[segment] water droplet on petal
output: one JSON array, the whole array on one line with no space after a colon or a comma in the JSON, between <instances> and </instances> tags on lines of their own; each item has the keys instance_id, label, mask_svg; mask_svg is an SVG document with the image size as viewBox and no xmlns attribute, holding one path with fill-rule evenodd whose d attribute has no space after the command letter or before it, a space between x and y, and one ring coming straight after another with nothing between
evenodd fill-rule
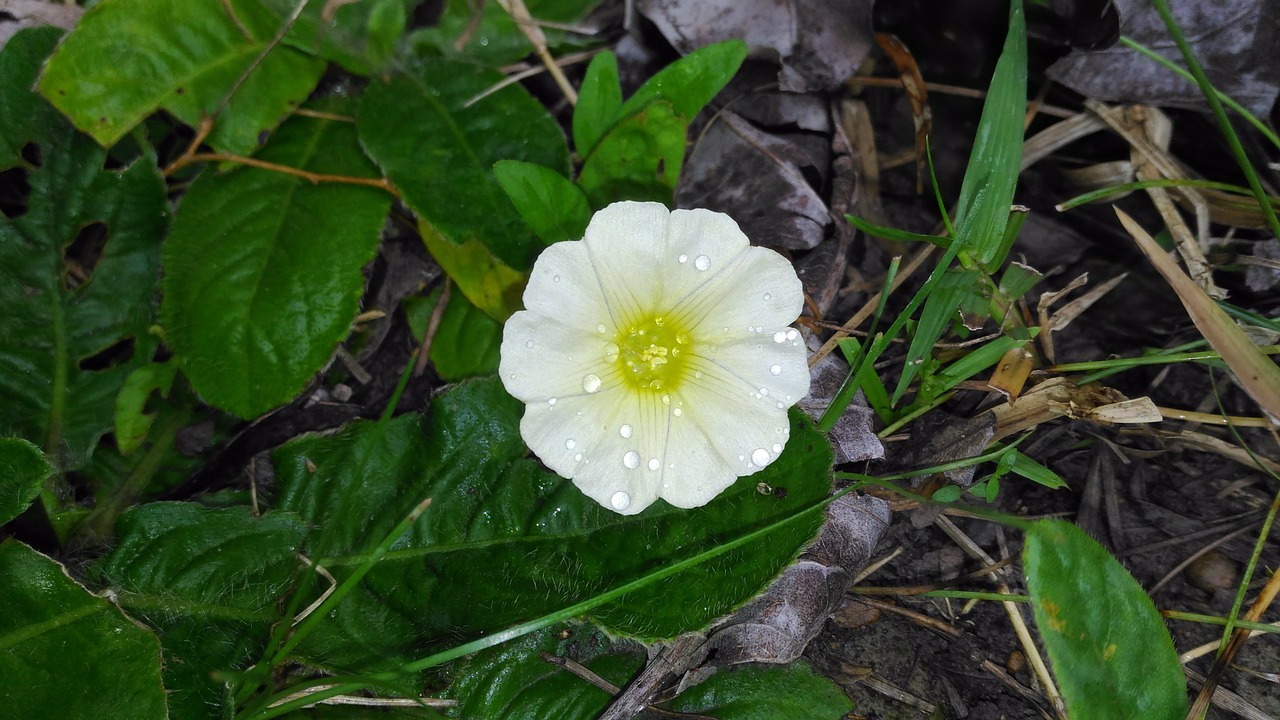
<instances>
[{"instance_id":1,"label":"water droplet on petal","mask_svg":"<svg viewBox=\"0 0 1280 720\"><path fill-rule=\"evenodd\" d=\"M627 509L631 502L631 498L626 492L618 491L613 494L610 501L613 508L617 511L622 511Z\"/></svg>"},{"instance_id":2,"label":"water droplet on petal","mask_svg":"<svg viewBox=\"0 0 1280 720\"><path fill-rule=\"evenodd\" d=\"M694 260L695 267L700 271L705 271L709 269L710 265L710 258L705 255L700 255Z\"/></svg>"},{"instance_id":3,"label":"water droplet on petal","mask_svg":"<svg viewBox=\"0 0 1280 720\"><path fill-rule=\"evenodd\" d=\"M623 465L629 469L635 469L639 466L640 460L639 454L635 451L628 451L623 458Z\"/></svg>"},{"instance_id":4,"label":"water droplet on petal","mask_svg":"<svg viewBox=\"0 0 1280 720\"><path fill-rule=\"evenodd\" d=\"M535 342L532 340L528 340L525 344L526 348L527 348L531 349L535 347Z\"/></svg>"},{"instance_id":5,"label":"water droplet on petal","mask_svg":"<svg viewBox=\"0 0 1280 720\"><path fill-rule=\"evenodd\" d=\"M764 330L763 326L758 326L755 328L755 332L759 333L763 333L765 331Z\"/></svg>"},{"instance_id":6,"label":"water droplet on petal","mask_svg":"<svg viewBox=\"0 0 1280 720\"><path fill-rule=\"evenodd\" d=\"M780 375L782 370L781 365L775 364L770 367L770 373L775 376Z\"/></svg>"},{"instance_id":7,"label":"water droplet on petal","mask_svg":"<svg viewBox=\"0 0 1280 720\"><path fill-rule=\"evenodd\" d=\"M661 466L660 461L656 458L651 458L648 462L648 466L649 470L653 471L657 471Z\"/></svg>"},{"instance_id":8,"label":"water droplet on petal","mask_svg":"<svg viewBox=\"0 0 1280 720\"><path fill-rule=\"evenodd\" d=\"M677 407L678 408L674 408L672 412L675 417L679 417L682 416L683 412L681 408Z\"/></svg>"},{"instance_id":9,"label":"water droplet on petal","mask_svg":"<svg viewBox=\"0 0 1280 720\"><path fill-rule=\"evenodd\" d=\"M603 323L599 323L596 328L598 333L602 334L606 332L608 327Z\"/></svg>"},{"instance_id":10,"label":"water droplet on petal","mask_svg":"<svg viewBox=\"0 0 1280 720\"><path fill-rule=\"evenodd\" d=\"M588 374L583 378L582 385L583 389L588 393L595 393L601 388L602 382L598 376L594 374Z\"/></svg>"},{"instance_id":11,"label":"water droplet on petal","mask_svg":"<svg viewBox=\"0 0 1280 720\"><path fill-rule=\"evenodd\" d=\"M700 379L703 377L703 373L700 371L695 371L694 375L696 379Z\"/></svg>"},{"instance_id":12,"label":"water droplet on petal","mask_svg":"<svg viewBox=\"0 0 1280 720\"><path fill-rule=\"evenodd\" d=\"M620 435L624 438L630 438L633 433L633 427L628 424L623 424L620 429Z\"/></svg>"},{"instance_id":13,"label":"water droplet on petal","mask_svg":"<svg viewBox=\"0 0 1280 720\"><path fill-rule=\"evenodd\" d=\"M583 457L581 453L577 453L579 454L575 454L574 458L575 462L579 462L582 460L582 456Z\"/></svg>"},{"instance_id":14,"label":"water droplet on petal","mask_svg":"<svg viewBox=\"0 0 1280 720\"><path fill-rule=\"evenodd\" d=\"M559 275L555 275L554 277L553 275L553 282L559 282L561 278L560 277Z\"/></svg>"},{"instance_id":15,"label":"water droplet on petal","mask_svg":"<svg viewBox=\"0 0 1280 720\"><path fill-rule=\"evenodd\" d=\"M557 402L557 398L548 398L548 405L554 406Z\"/></svg>"},{"instance_id":16,"label":"water droplet on petal","mask_svg":"<svg viewBox=\"0 0 1280 720\"><path fill-rule=\"evenodd\" d=\"M787 338L786 332L780 330L773 335L773 339L775 342L780 344L786 342Z\"/></svg>"},{"instance_id":17,"label":"water droplet on petal","mask_svg":"<svg viewBox=\"0 0 1280 720\"><path fill-rule=\"evenodd\" d=\"M662 402L666 405L670 405L670 397L667 393L662 396Z\"/></svg>"},{"instance_id":18,"label":"water droplet on petal","mask_svg":"<svg viewBox=\"0 0 1280 720\"><path fill-rule=\"evenodd\" d=\"M763 300L768 301L772 300L772 295L769 293L765 293L763 296Z\"/></svg>"},{"instance_id":19,"label":"water droplet on petal","mask_svg":"<svg viewBox=\"0 0 1280 720\"><path fill-rule=\"evenodd\" d=\"M565 443L566 448L571 450L576 447L576 442L573 438L568 438Z\"/></svg>"},{"instance_id":20,"label":"water droplet on petal","mask_svg":"<svg viewBox=\"0 0 1280 720\"><path fill-rule=\"evenodd\" d=\"M770 457L768 451L762 448L757 448L752 452L751 459L754 464L762 467L768 464Z\"/></svg>"},{"instance_id":21,"label":"water droplet on petal","mask_svg":"<svg viewBox=\"0 0 1280 720\"><path fill-rule=\"evenodd\" d=\"M605 347L605 356L607 360L614 360L618 355L620 350L618 345L614 343L608 343Z\"/></svg>"},{"instance_id":22,"label":"water droplet on petal","mask_svg":"<svg viewBox=\"0 0 1280 720\"><path fill-rule=\"evenodd\" d=\"M762 396L767 396L768 394L768 389L763 387L759 389L759 395Z\"/></svg>"},{"instance_id":23,"label":"water droplet on petal","mask_svg":"<svg viewBox=\"0 0 1280 720\"><path fill-rule=\"evenodd\" d=\"M687 254L680 254L678 258L678 262L683 264L683 263L687 262L688 258Z\"/></svg>"},{"instance_id":24,"label":"water droplet on petal","mask_svg":"<svg viewBox=\"0 0 1280 720\"><path fill-rule=\"evenodd\" d=\"M776 403L776 407L779 409L786 409L786 405L782 402L780 401Z\"/></svg>"},{"instance_id":25,"label":"water droplet on petal","mask_svg":"<svg viewBox=\"0 0 1280 720\"><path fill-rule=\"evenodd\" d=\"M778 443L772 444L772 449L775 454L779 454L783 451L783 446Z\"/></svg>"},{"instance_id":26,"label":"water droplet on petal","mask_svg":"<svg viewBox=\"0 0 1280 720\"><path fill-rule=\"evenodd\" d=\"M787 330L787 339L793 341L797 339L799 334L796 329L792 328Z\"/></svg>"}]
</instances>

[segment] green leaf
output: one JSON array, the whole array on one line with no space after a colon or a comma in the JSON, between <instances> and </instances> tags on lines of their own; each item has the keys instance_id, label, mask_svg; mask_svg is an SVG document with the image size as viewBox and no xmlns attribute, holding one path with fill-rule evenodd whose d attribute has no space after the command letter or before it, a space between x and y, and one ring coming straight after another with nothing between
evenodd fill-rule
<instances>
[{"instance_id":1,"label":"green leaf","mask_svg":"<svg viewBox=\"0 0 1280 720\"><path fill-rule=\"evenodd\" d=\"M575 149L581 158L588 157L600 140L617 119L622 109L621 89L616 57L612 52L604 51L594 57L585 74L579 93L579 100L573 111L572 130Z\"/></svg>"},{"instance_id":2,"label":"green leaf","mask_svg":"<svg viewBox=\"0 0 1280 720\"><path fill-rule=\"evenodd\" d=\"M423 0L367 0L347 3L312 2L304 9L284 38L285 43L302 51L339 64L353 73L370 76L387 68L393 58L411 12ZM293 14L299 0L260 0L276 14L276 23L282 23Z\"/></svg>"},{"instance_id":3,"label":"green leaf","mask_svg":"<svg viewBox=\"0 0 1280 720\"><path fill-rule=\"evenodd\" d=\"M463 718L501 718L505 720L590 720L599 716L612 700L611 695L541 657L542 653L571 658L617 686L624 686L644 666L645 656L639 646L614 646L605 634L587 624L565 629L555 627L536 632L468 657L456 672L444 696L459 701L455 716Z\"/></svg>"},{"instance_id":4,"label":"green leaf","mask_svg":"<svg viewBox=\"0 0 1280 720\"><path fill-rule=\"evenodd\" d=\"M656 101L663 101L671 105L674 113L690 122L732 79L748 54L748 45L744 42L735 38L701 48L676 61L656 74L643 85L623 104L619 116L624 117L636 114Z\"/></svg>"},{"instance_id":5,"label":"green leaf","mask_svg":"<svg viewBox=\"0 0 1280 720\"><path fill-rule=\"evenodd\" d=\"M0 438L0 527L22 513L39 494L44 483L55 471L38 447L20 438Z\"/></svg>"},{"instance_id":6,"label":"green leaf","mask_svg":"<svg viewBox=\"0 0 1280 720\"><path fill-rule=\"evenodd\" d=\"M74 124L106 147L114 144L147 116L162 108L193 127L216 113L214 128L207 141L221 151L247 155L259 146L261 134L271 130L283 117L307 98L325 69L325 62L288 47L273 47L241 84L240 80L264 52L278 30L281 21L256 0L104 0L88 11L50 59L39 83L40 92L71 119Z\"/></svg>"},{"instance_id":7,"label":"green leaf","mask_svg":"<svg viewBox=\"0 0 1280 720\"><path fill-rule=\"evenodd\" d=\"M298 566L294 557L306 529L296 516L278 512L262 518L252 516L247 508L210 509L193 503L150 503L127 512L119 521L119 546L94 568L128 610L145 618L159 630L164 654L164 679L174 717L225 717L218 707L225 701L223 684L212 679L213 671L246 668L254 662L273 623L281 621L275 604L291 582Z\"/></svg>"},{"instance_id":8,"label":"green leaf","mask_svg":"<svg viewBox=\"0 0 1280 720\"><path fill-rule=\"evenodd\" d=\"M522 307L522 294L528 278L527 274L512 269L497 259L484 244L477 240L468 241L462 245L456 245L443 237L428 223L420 219L418 223L419 232L429 252L466 298L475 306L500 323Z\"/></svg>"},{"instance_id":9,"label":"green leaf","mask_svg":"<svg viewBox=\"0 0 1280 720\"><path fill-rule=\"evenodd\" d=\"M1019 298L1027 292L1039 282L1043 275L1036 269L1020 263L1012 262L1006 268L999 281L1000 292L1007 298L1011 300Z\"/></svg>"},{"instance_id":10,"label":"green leaf","mask_svg":"<svg viewBox=\"0 0 1280 720\"><path fill-rule=\"evenodd\" d=\"M252 417L290 401L329 360L337 344L348 334L364 285L363 266L372 259L391 198L375 188L330 182L315 184L299 177L252 167L241 167L221 175L208 170L190 187L179 206L165 250L163 314L168 344L181 356L184 373L208 403L243 417ZM371 178L378 173L360 151L352 123L297 115L280 128L258 158L316 173Z\"/></svg>"},{"instance_id":11,"label":"green leaf","mask_svg":"<svg viewBox=\"0 0 1280 720\"><path fill-rule=\"evenodd\" d=\"M915 376L924 358L930 355L933 346L956 318L956 313L965 297L975 292L978 275L977 271L951 269L944 274L925 301L918 325L915 329L900 379L892 399L894 405L898 402Z\"/></svg>"},{"instance_id":12,"label":"green leaf","mask_svg":"<svg viewBox=\"0 0 1280 720\"><path fill-rule=\"evenodd\" d=\"M361 143L403 195L402 200L444 239L457 247L479 241L499 260L515 270L528 270L541 247L494 177L493 163L506 159L526 161L568 174L568 151L563 134L545 107L518 86L508 86L464 108L466 102L502 79L502 74L436 58L368 88L360 106L358 125Z\"/></svg>"},{"instance_id":13,"label":"green leaf","mask_svg":"<svg viewBox=\"0 0 1280 720\"><path fill-rule=\"evenodd\" d=\"M518 427L523 408L492 379L462 385L433 401L429 418L406 414L384 425L358 421L332 437L307 436L287 444L273 455L281 491L278 508L300 513L316 529L308 539L308 552L341 578L360 564L364 553L425 497L434 501L411 530L302 646L305 656L330 666L395 665L423 655L426 648L455 644L576 603L809 508L829 494L830 446L799 414L793 416L792 437L781 457L765 470L739 482L705 507L682 511L660 502L636 516L620 516L595 504L571 484L528 460ZM597 609L594 618L615 633L667 638L703 625L748 599L792 559L818 528L820 513L810 512L763 537ZM757 493L757 482L788 489L785 497Z\"/></svg>"},{"instance_id":14,"label":"green leaf","mask_svg":"<svg viewBox=\"0 0 1280 720\"><path fill-rule=\"evenodd\" d=\"M617 124L600 142L583 166L578 182L593 207L599 208L619 200L657 201L670 206L683 161L688 123L686 117L678 114L669 102L657 100Z\"/></svg>"},{"instance_id":15,"label":"green leaf","mask_svg":"<svg viewBox=\"0 0 1280 720\"><path fill-rule=\"evenodd\" d=\"M1022 453L1015 450L1012 455L1014 459L1009 469L1016 474L1031 480L1051 489L1065 488L1069 486L1060 475Z\"/></svg>"},{"instance_id":16,"label":"green leaf","mask_svg":"<svg viewBox=\"0 0 1280 720\"><path fill-rule=\"evenodd\" d=\"M511 160L501 160L493 167L498 181L524 219L546 246L565 240L580 240L592 216L586 197L579 188L558 172L542 166Z\"/></svg>"},{"instance_id":17,"label":"green leaf","mask_svg":"<svg viewBox=\"0 0 1280 720\"><path fill-rule=\"evenodd\" d=\"M69 577L62 565L11 538L0 545L0 603L6 610L0 614L0 678L0 703L6 717L16 720L43 720L47 718L94 718L98 720L145 720L167 718L166 695L160 679L160 648L155 636L128 619L108 600L94 596Z\"/></svg>"},{"instance_id":18,"label":"green leaf","mask_svg":"<svg viewBox=\"0 0 1280 720\"><path fill-rule=\"evenodd\" d=\"M155 413L145 412L148 402L153 392L166 399L177 372L177 365L172 360L162 363L151 363L135 369L126 379L116 400L114 428L116 445L121 455L127 456L143 444L156 418Z\"/></svg>"},{"instance_id":19,"label":"green leaf","mask_svg":"<svg viewBox=\"0 0 1280 720\"><path fill-rule=\"evenodd\" d=\"M761 665L741 666L718 672L702 683L688 690L666 705L677 712L713 716L719 720L840 720L854 708L843 691L830 680L816 673L808 662L801 660L786 666L769 666Z\"/></svg>"},{"instance_id":20,"label":"green leaf","mask_svg":"<svg viewBox=\"0 0 1280 720\"><path fill-rule=\"evenodd\" d=\"M496 373L499 363L499 352L502 336L502 324L482 312L460 294L451 294L431 346L430 359L441 379L452 382L475 376ZM429 296L411 298L404 303L414 337L419 342L442 292L436 291Z\"/></svg>"},{"instance_id":21,"label":"green leaf","mask_svg":"<svg viewBox=\"0 0 1280 720\"><path fill-rule=\"evenodd\" d=\"M103 170L106 153L89 138L76 132L48 103L30 90L41 63L59 36L49 27L18 33L0 54L0 171L17 167L31 187L23 208L0 215L0 336L8 340L0 344L0 433L18 435L44 447L56 465L67 471L82 466L103 433L112 428L115 398L127 374L149 360L156 343L149 334L159 269L159 243L167 220L166 188L149 152L124 170Z\"/></svg>"},{"instance_id":22,"label":"green leaf","mask_svg":"<svg viewBox=\"0 0 1280 720\"><path fill-rule=\"evenodd\" d=\"M499 2L476 3L471 0L447 0L439 20L434 26L413 33L413 43L419 51L454 57L489 67L508 65L532 53L534 48ZM601 0L526 0L525 4L531 15L538 20L569 24L579 23ZM544 26L543 31L551 48L584 44L580 35Z\"/></svg>"},{"instance_id":23,"label":"green leaf","mask_svg":"<svg viewBox=\"0 0 1280 720\"><path fill-rule=\"evenodd\" d=\"M1041 520L1030 525L1022 555L1038 628L1044 640L1071 717L1158 720L1181 720L1187 713L1185 678L1167 629L1148 595L1112 555L1077 527L1061 520Z\"/></svg>"},{"instance_id":24,"label":"green leaf","mask_svg":"<svg viewBox=\"0 0 1280 720\"><path fill-rule=\"evenodd\" d=\"M969 251L976 262L984 266L1001 263L1004 259L996 257L1002 248L1020 166L1026 107L1026 42L1025 19L1021 0L1011 0L1007 36L990 85L957 204L954 226L957 242Z\"/></svg>"}]
</instances>

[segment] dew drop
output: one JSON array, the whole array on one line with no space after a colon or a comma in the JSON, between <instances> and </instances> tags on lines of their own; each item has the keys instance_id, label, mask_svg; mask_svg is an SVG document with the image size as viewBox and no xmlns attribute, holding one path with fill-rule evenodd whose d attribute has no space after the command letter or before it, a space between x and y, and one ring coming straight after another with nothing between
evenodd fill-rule
<instances>
[{"instance_id":1,"label":"dew drop","mask_svg":"<svg viewBox=\"0 0 1280 720\"><path fill-rule=\"evenodd\" d=\"M683 412L681 408L677 407L678 408L674 408L672 412L675 417L679 417L682 416Z\"/></svg>"},{"instance_id":2,"label":"dew drop","mask_svg":"<svg viewBox=\"0 0 1280 720\"><path fill-rule=\"evenodd\" d=\"M528 340L525 344L526 348L527 348L531 349L535 347L535 342L532 340Z\"/></svg>"},{"instance_id":3,"label":"dew drop","mask_svg":"<svg viewBox=\"0 0 1280 720\"><path fill-rule=\"evenodd\" d=\"M582 460L582 456L583 457L581 453L577 453L579 454L575 454L574 458L575 462L579 462Z\"/></svg>"},{"instance_id":4,"label":"dew drop","mask_svg":"<svg viewBox=\"0 0 1280 720\"><path fill-rule=\"evenodd\" d=\"M596 327L597 332L602 334L606 332L608 327L603 323L599 323Z\"/></svg>"},{"instance_id":5,"label":"dew drop","mask_svg":"<svg viewBox=\"0 0 1280 720\"><path fill-rule=\"evenodd\" d=\"M772 449L775 454L779 454L783 451L783 446L778 443L772 444Z\"/></svg>"},{"instance_id":6,"label":"dew drop","mask_svg":"<svg viewBox=\"0 0 1280 720\"><path fill-rule=\"evenodd\" d=\"M553 282L557 282L557 284L560 280L561 279L559 275L555 275L554 277L553 275Z\"/></svg>"},{"instance_id":7,"label":"dew drop","mask_svg":"<svg viewBox=\"0 0 1280 720\"><path fill-rule=\"evenodd\" d=\"M781 374L782 369L780 365L774 364L769 368L771 375L777 376Z\"/></svg>"},{"instance_id":8,"label":"dew drop","mask_svg":"<svg viewBox=\"0 0 1280 720\"><path fill-rule=\"evenodd\" d=\"M662 396L662 401L664 405L670 405L670 397L667 393Z\"/></svg>"},{"instance_id":9,"label":"dew drop","mask_svg":"<svg viewBox=\"0 0 1280 720\"><path fill-rule=\"evenodd\" d=\"M568 438L565 443L566 448L571 450L576 447L576 442L573 438Z\"/></svg>"},{"instance_id":10,"label":"dew drop","mask_svg":"<svg viewBox=\"0 0 1280 720\"><path fill-rule=\"evenodd\" d=\"M595 393L601 388L602 382L598 376L594 374L588 374L583 378L582 385L583 389L588 393Z\"/></svg>"},{"instance_id":11,"label":"dew drop","mask_svg":"<svg viewBox=\"0 0 1280 720\"><path fill-rule=\"evenodd\" d=\"M773 335L773 339L775 342L780 344L786 342L787 338L786 332L780 330Z\"/></svg>"},{"instance_id":12,"label":"dew drop","mask_svg":"<svg viewBox=\"0 0 1280 720\"><path fill-rule=\"evenodd\" d=\"M648 466L649 470L653 471L657 471L661 466L661 462L656 458L651 458L648 462Z\"/></svg>"},{"instance_id":13,"label":"dew drop","mask_svg":"<svg viewBox=\"0 0 1280 720\"><path fill-rule=\"evenodd\" d=\"M680 254L678 258L678 262L683 264L687 262L688 258L688 254Z\"/></svg>"},{"instance_id":14,"label":"dew drop","mask_svg":"<svg viewBox=\"0 0 1280 720\"><path fill-rule=\"evenodd\" d=\"M767 396L768 394L768 389L763 387L759 389L759 395L762 396Z\"/></svg>"},{"instance_id":15,"label":"dew drop","mask_svg":"<svg viewBox=\"0 0 1280 720\"><path fill-rule=\"evenodd\" d=\"M705 271L709 269L710 265L710 258L705 255L700 255L694 260L695 267L700 271Z\"/></svg>"},{"instance_id":16,"label":"dew drop","mask_svg":"<svg viewBox=\"0 0 1280 720\"><path fill-rule=\"evenodd\" d=\"M779 409L786 409L786 405L782 402L780 401L776 403L776 407Z\"/></svg>"},{"instance_id":17,"label":"dew drop","mask_svg":"<svg viewBox=\"0 0 1280 720\"><path fill-rule=\"evenodd\" d=\"M792 340L793 341L797 339L799 334L798 331L793 328L787 330L786 336L788 340Z\"/></svg>"},{"instance_id":18,"label":"dew drop","mask_svg":"<svg viewBox=\"0 0 1280 720\"><path fill-rule=\"evenodd\" d=\"M605 347L605 353L606 359L611 360L617 357L619 353L619 346L614 343L608 343Z\"/></svg>"},{"instance_id":19,"label":"dew drop","mask_svg":"<svg viewBox=\"0 0 1280 720\"><path fill-rule=\"evenodd\" d=\"M755 328L755 332L759 333L763 333L764 331L764 327L762 326L758 326Z\"/></svg>"},{"instance_id":20,"label":"dew drop","mask_svg":"<svg viewBox=\"0 0 1280 720\"><path fill-rule=\"evenodd\" d=\"M613 508L617 511L622 511L627 509L631 502L631 498L626 492L618 491L613 494L610 501Z\"/></svg>"},{"instance_id":21,"label":"dew drop","mask_svg":"<svg viewBox=\"0 0 1280 720\"><path fill-rule=\"evenodd\" d=\"M704 376L703 375L702 371L695 371L694 375L696 379L700 379Z\"/></svg>"},{"instance_id":22,"label":"dew drop","mask_svg":"<svg viewBox=\"0 0 1280 720\"><path fill-rule=\"evenodd\" d=\"M753 463L762 467L768 464L770 457L768 451L762 448L757 448L752 453L751 458Z\"/></svg>"},{"instance_id":23,"label":"dew drop","mask_svg":"<svg viewBox=\"0 0 1280 720\"><path fill-rule=\"evenodd\" d=\"M769 293L765 293L763 296L763 300L768 301L772 300L772 295Z\"/></svg>"},{"instance_id":24,"label":"dew drop","mask_svg":"<svg viewBox=\"0 0 1280 720\"><path fill-rule=\"evenodd\" d=\"M557 402L557 398L548 398L548 405L554 406Z\"/></svg>"},{"instance_id":25,"label":"dew drop","mask_svg":"<svg viewBox=\"0 0 1280 720\"><path fill-rule=\"evenodd\" d=\"M744 455L739 455L738 457L739 461L745 461L745 459L746 459Z\"/></svg>"},{"instance_id":26,"label":"dew drop","mask_svg":"<svg viewBox=\"0 0 1280 720\"><path fill-rule=\"evenodd\" d=\"M640 457L637 451L627 451L623 457L623 463L626 468L631 469L636 469L640 464Z\"/></svg>"},{"instance_id":27,"label":"dew drop","mask_svg":"<svg viewBox=\"0 0 1280 720\"><path fill-rule=\"evenodd\" d=\"M630 438L633 433L633 427L628 424L623 424L620 429L620 435L624 438Z\"/></svg>"}]
</instances>

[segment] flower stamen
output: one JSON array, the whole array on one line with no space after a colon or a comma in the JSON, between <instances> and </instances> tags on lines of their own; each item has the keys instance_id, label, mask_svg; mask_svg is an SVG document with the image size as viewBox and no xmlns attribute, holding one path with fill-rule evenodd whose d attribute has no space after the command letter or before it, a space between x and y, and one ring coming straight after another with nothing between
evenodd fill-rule
<instances>
[{"instance_id":1,"label":"flower stamen","mask_svg":"<svg viewBox=\"0 0 1280 720\"><path fill-rule=\"evenodd\" d=\"M677 324L669 322L662 316L653 316L631 325L619 332L614 345L618 348L617 361L621 364L622 374L628 384L637 390L662 391L677 390L685 374L686 362L689 355L690 336Z\"/></svg>"}]
</instances>

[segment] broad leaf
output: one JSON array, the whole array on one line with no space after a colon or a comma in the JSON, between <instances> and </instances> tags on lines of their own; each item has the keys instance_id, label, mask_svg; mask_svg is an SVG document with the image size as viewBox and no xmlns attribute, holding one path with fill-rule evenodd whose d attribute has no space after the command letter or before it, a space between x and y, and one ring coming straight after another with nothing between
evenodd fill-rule
<instances>
[{"instance_id":1,"label":"broad leaf","mask_svg":"<svg viewBox=\"0 0 1280 720\"><path fill-rule=\"evenodd\" d=\"M284 42L303 51L337 63L353 73L369 76L384 70L393 58L411 12L423 0L365 0L345 3L311 2L305 7L285 37ZM278 22L282 22L293 14L299 0L262 0L263 4L276 13Z\"/></svg>"},{"instance_id":2,"label":"broad leaf","mask_svg":"<svg viewBox=\"0 0 1280 720\"><path fill-rule=\"evenodd\" d=\"M685 116L678 114L669 102L659 100L621 121L601 140L583 166L578 182L593 207L600 208L618 200L656 201L670 206L683 162L688 121Z\"/></svg>"},{"instance_id":3,"label":"broad leaf","mask_svg":"<svg viewBox=\"0 0 1280 720\"><path fill-rule=\"evenodd\" d=\"M413 33L413 45L423 51L455 57L495 68L512 63L532 53L533 48L524 34L498 1L478 3L471 0L446 0L439 21L432 27ZM534 19L569 24L580 22L596 6L600 4L600 0L525 0L525 5ZM543 31L549 46L557 49L567 45L583 45L587 39L580 35L544 26Z\"/></svg>"},{"instance_id":4,"label":"broad leaf","mask_svg":"<svg viewBox=\"0 0 1280 720\"><path fill-rule=\"evenodd\" d=\"M102 434L111 429L115 398L127 374L149 360L156 343L148 334L158 279L160 244L168 214L164 183L148 153L123 170L103 170L108 155L89 138L77 132L48 103L30 90L41 62L52 49L59 34L48 27L18 33L0 53L0 170L19 167L31 189L22 207L6 207L0 223L0 344L0 433L20 435L43 447L63 470L75 469L87 459Z\"/></svg>"},{"instance_id":5,"label":"broad leaf","mask_svg":"<svg viewBox=\"0 0 1280 720\"><path fill-rule=\"evenodd\" d=\"M618 118L622 106L621 89L616 57L612 52L606 51L597 54L588 67L580 89L579 100L573 111L572 128L575 149L580 157L588 157L599 141Z\"/></svg>"},{"instance_id":6,"label":"broad leaf","mask_svg":"<svg viewBox=\"0 0 1280 720\"><path fill-rule=\"evenodd\" d=\"M32 444L19 438L0 438L0 527L22 513L39 494L44 482L53 474L53 468L40 450Z\"/></svg>"},{"instance_id":7,"label":"broad leaf","mask_svg":"<svg viewBox=\"0 0 1280 720\"><path fill-rule=\"evenodd\" d=\"M403 201L443 239L456 246L479 242L499 260L515 270L528 270L541 247L493 175L493 163L506 159L526 161L568 174L568 151L563 134L546 109L519 86L506 87L466 107L467 101L502 79L501 74L435 58L367 89L360 107L358 124L360 139L365 148L401 192ZM484 308L459 277L455 278L475 303Z\"/></svg>"},{"instance_id":8,"label":"broad leaf","mask_svg":"<svg viewBox=\"0 0 1280 720\"><path fill-rule=\"evenodd\" d=\"M691 688L666 705L677 712L714 717L720 720L840 720L854 708L843 691L830 680L816 673L806 661L801 660L786 666L749 665L720 671L702 683Z\"/></svg>"},{"instance_id":9,"label":"broad leaf","mask_svg":"<svg viewBox=\"0 0 1280 720\"><path fill-rule=\"evenodd\" d=\"M722 90L735 75L748 53L748 45L740 40L728 40L701 48L676 61L649 79L623 105L619 113L620 117L632 116L657 100L669 103L676 114L690 121Z\"/></svg>"},{"instance_id":10,"label":"broad leaf","mask_svg":"<svg viewBox=\"0 0 1280 720\"><path fill-rule=\"evenodd\" d=\"M338 343L347 335L364 286L362 267L373 258L391 197L373 188L333 182L313 183L298 176L243 166L221 175L208 170L190 187L179 206L165 250L163 315L168 343L181 357L185 374L208 403L243 417L253 417L291 400L328 361ZM298 115L280 128L258 158L320 174L372 178L378 174L359 149L352 123Z\"/></svg>"},{"instance_id":11,"label":"broad leaf","mask_svg":"<svg viewBox=\"0 0 1280 720\"><path fill-rule=\"evenodd\" d=\"M167 717L165 690L162 686L160 648L155 636L128 619L108 600L94 596L69 577L62 565L12 539L0 545L0 604L6 609L0 615L0 678L0 703L6 717L16 720L43 720L47 718L93 718L97 720L159 720Z\"/></svg>"},{"instance_id":12,"label":"broad leaf","mask_svg":"<svg viewBox=\"0 0 1280 720\"><path fill-rule=\"evenodd\" d=\"M1149 596L1110 553L1073 524L1057 520L1044 520L1031 524L1023 551L1023 560L1038 627L1043 638L1071 717L1158 720L1179 720L1187 714L1186 687L1182 669L1167 629Z\"/></svg>"},{"instance_id":13,"label":"broad leaf","mask_svg":"<svg viewBox=\"0 0 1280 720\"><path fill-rule=\"evenodd\" d=\"M538 165L504 159L495 164L494 169L497 179L523 218L546 245L566 240L580 240L591 217L591 212L586 197L579 188L558 172Z\"/></svg>"},{"instance_id":14,"label":"broad leaf","mask_svg":"<svg viewBox=\"0 0 1280 720\"><path fill-rule=\"evenodd\" d=\"M455 293L451 295L442 316L431 346L430 359L441 379L451 382L475 376L492 374L497 371L502 333L502 325L472 305L465 297ZM431 314L439 300L441 293L437 291L428 296L412 298L404 304L415 339L420 343Z\"/></svg>"},{"instance_id":15,"label":"broad leaf","mask_svg":"<svg viewBox=\"0 0 1280 720\"><path fill-rule=\"evenodd\" d=\"M208 142L222 151L248 154L258 147L261 134L274 128L286 114L306 100L324 70L325 63L286 46L277 46L261 57L279 28L280 19L255 0L104 0L89 10L54 54L40 79L39 90L80 128L104 146L111 146L142 120L162 108L193 127L204 118L217 116Z\"/></svg>"},{"instance_id":16,"label":"broad leaf","mask_svg":"<svg viewBox=\"0 0 1280 720\"><path fill-rule=\"evenodd\" d=\"M507 396L496 379L468 383L434 400L428 419L408 414L384 425L358 421L332 437L303 437L278 450L274 457L281 493L278 508L296 512L318 529L308 538L308 552L340 576L352 571L366 552L423 498L434 499L427 512L302 648L310 659L341 666L363 663L392 664L423 655L426 649L489 633L576 603L798 513L803 515L756 540L599 608L593 616L614 633L666 638L702 626L746 600L790 561L816 530L821 514L801 512L827 496L831 451L825 440L795 415L791 439L781 457L762 472L740 481L705 507L683 511L660 502L636 516L619 516L593 503L571 484L526 459L518 427L523 405ZM785 497L757 493L757 482L788 489Z\"/></svg>"},{"instance_id":17,"label":"broad leaf","mask_svg":"<svg viewBox=\"0 0 1280 720\"><path fill-rule=\"evenodd\" d=\"M151 503L127 512L118 523L119 546L95 568L126 608L150 621L159 631L164 655L164 676L174 717L222 717L223 687L210 676L215 671L244 668L253 663L273 623L280 621L277 602L298 569L294 556L305 530L299 519L284 512L262 518L253 517L246 508L213 509L190 503Z\"/></svg>"}]
</instances>

